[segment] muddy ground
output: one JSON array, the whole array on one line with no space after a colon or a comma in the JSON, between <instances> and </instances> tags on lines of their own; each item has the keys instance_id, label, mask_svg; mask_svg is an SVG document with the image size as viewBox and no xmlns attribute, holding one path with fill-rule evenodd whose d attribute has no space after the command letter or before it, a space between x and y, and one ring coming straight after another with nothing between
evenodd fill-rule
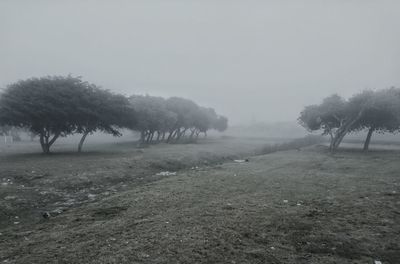
<instances>
[{"instance_id":1,"label":"muddy ground","mask_svg":"<svg viewBox=\"0 0 400 264\"><path fill-rule=\"evenodd\" d=\"M211 139L198 144L153 146L141 149L125 143L102 145L107 150L91 149L81 155L56 149L58 153L47 157L36 153L21 154L19 149L0 154L0 261L7 263L373 263L377 260L387 263L400 263L400 152L375 150L368 154L348 150L332 155L322 146L258 156L251 156L255 148L265 143L257 140ZM156 175L163 171L177 172L175 176ZM232 160L249 157L249 162L237 163ZM50 218L44 218L41 214L49 212Z\"/></svg>"}]
</instances>

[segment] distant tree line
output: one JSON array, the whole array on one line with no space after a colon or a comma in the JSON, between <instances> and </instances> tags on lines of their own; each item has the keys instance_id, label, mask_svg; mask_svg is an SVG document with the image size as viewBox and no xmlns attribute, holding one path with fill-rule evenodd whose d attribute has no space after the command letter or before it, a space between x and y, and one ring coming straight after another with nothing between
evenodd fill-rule
<instances>
[{"instance_id":1,"label":"distant tree line","mask_svg":"<svg viewBox=\"0 0 400 264\"><path fill-rule=\"evenodd\" d=\"M102 89L96 85L84 81L79 77L65 76L50 76L39 78L33 78L18 81L7 86L0 95L0 134L7 135L16 128L23 129L29 132L33 136L38 136L43 152L50 153L50 148L58 138L73 134L82 134L78 147L80 152L87 136L97 131L111 134L115 136L121 136L121 129L125 128L140 132L142 144L162 142L175 142L185 139L195 139L202 133L206 134L208 130L213 129L223 131L227 128L228 122L227 118L216 114L214 109L199 106L191 100L175 97L166 99L159 97L135 95L128 97Z\"/></svg>"},{"instance_id":2,"label":"distant tree line","mask_svg":"<svg viewBox=\"0 0 400 264\"><path fill-rule=\"evenodd\" d=\"M400 88L390 88L381 90L367 90L353 96L347 100L335 94L324 99L321 104L307 106L300 114L299 123L309 131L322 131L322 135L330 135L330 150L335 152L346 135L352 132L367 131L367 135L364 144L364 150L367 151L369 147L373 133L394 133L400 131Z\"/></svg>"},{"instance_id":3,"label":"distant tree line","mask_svg":"<svg viewBox=\"0 0 400 264\"><path fill-rule=\"evenodd\" d=\"M160 97L146 96L136 96L130 96L129 100L133 109L137 115L137 122L135 127L141 134L141 142L144 143L158 142L162 141L171 142L180 140L185 137L189 139L197 139L200 133L206 134L208 130L213 129L219 131L223 131L227 128L228 122L227 118L222 116L218 116L214 109L201 107L192 101L187 99L177 97L173 97L166 99Z\"/></svg>"}]
</instances>

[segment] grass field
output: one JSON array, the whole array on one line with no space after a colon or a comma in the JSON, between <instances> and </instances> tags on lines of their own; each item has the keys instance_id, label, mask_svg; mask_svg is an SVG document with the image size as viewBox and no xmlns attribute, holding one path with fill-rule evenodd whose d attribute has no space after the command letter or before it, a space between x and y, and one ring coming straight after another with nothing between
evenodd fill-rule
<instances>
[{"instance_id":1,"label":"grass field","mask_svg":"<svg viewBox=\"0 0 400 264\"><path fill-rule=\"evenodd\" d=\"M227 138L205 140L197 144L165 145L137 148L134 143L124 142L87 146L87 153L63 152L63 146L57 146L55 155L45 156L37 153L37 145L15 146L0 155L0 262L9 263L372 263L377 260L387 263L400 263L400 151L374 150L366 154L356 150L343 150L335 154L329 154L323 145L256 156L252 156L256 149L270 141L259 139L241 139ZM177 172L171 176L156 175L163 171ZM249 157L249 162L237 163L232 160ZM49 212L49 219L42 218L42 212Z\"/></svg>"}]
</instances>

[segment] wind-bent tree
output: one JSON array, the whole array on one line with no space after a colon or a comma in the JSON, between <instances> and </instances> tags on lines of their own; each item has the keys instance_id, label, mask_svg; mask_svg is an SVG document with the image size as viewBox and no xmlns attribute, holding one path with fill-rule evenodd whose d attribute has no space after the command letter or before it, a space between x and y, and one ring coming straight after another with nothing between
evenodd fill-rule
<instances>
[{"instance_id":1,"label":"wind-bent tree","mask_svg":"<svg viewBox=\"0 0 400 264\"><path fill-rule=\"evenodd\" d=\"M364 92L354 95L349 99L345 107L345 117L342 122L340 126L335 133L332 150L336 150L339 146L346 134L352 131L357 124L369 108L373 103L373 91L364 91Z\"/></svg>"},{"instance_id":2,"label":"wind-bent tree","mask_svg":"<svg viewBox=\"0 0 400 264\"><path fill-rule=\"evenodd\" d=\"M356 96L364 96L364 102L368 97L368 104L365 105L365 109L361 118L354 124L353 131L367 130L367 136L364 145L364 151L368 151L372 135L374 132L381 133L392 133L399 130L400 126L400 90L395 88L391 88L378 91L368 91Z\"/></svg>"},{"instance_id":3,"label":"wind-bent tree","mask_svg":"<svg viewBox=\"0 0 400 264\"><path fill-rule=\"evenodd\" d=\"M83 135L78 146L78 151L82 151L82 146L87 136L96 131L100 131L117 136L121 135L118 129L122 127L133 128L135 115L127 98L121 95L114 94L106 90L102 90L95 85L83 81L78 77L48 76L50 77L35 78L19 81L8 86L0 98L0 124L12 126L26 129L34 135L39 135L40 143L44 153L49 153L52 146L58 137L76 133L82 133Z\"/></svg>"},{"instance_id":4,"label":"wind-bent tree","mask_svg":"<svg viewBox=\"0 0 400 264\"><path fill-rule=\"evenodd\" d=\"M176 114L177 119L173 127L167 140L168 142L174 139L179 140L183 136L184 136L187 130L194 126L194 121L196 117L196 114L199 108L197 104L190 100L182 98L176 97L171 97L166 100L167 109L172 112Z\"/></svg>"},{"instance_id":5,"label":"wind-bent tree","mask_svg":"<svg viewBox=\"0 0 400 264\"><path fill-rule=\"evenodd\" d=\"M111 93L110 91L101 89L94 84L84 83L85 87L81 90L81 94L78 101L75 102L76 112L74 113L76 124L76 128L75 132L83 134L78 146L78 152L81 152L83 144L88 135L98 131L116 136L121 136L119 129L124 127L131 128L135 126L135 114L128 99L125 96Z\"/></svg>"},{"instance_id":6,"label":"wind-bent tree","mask_svg":"<svg viewBox=\"0 0 400 264\"><path fill-rule=\"evenodd\" d=\"M23 128L27 129L35 134L39 135L41 147L44 153L49 153L51 147L58 137L67 135L73 133L76 127L76 123L73 114L75 110L72 102L78 101L77 95L76 91L83 88L83 83L79 78L54 76L54 77L33 78L16 82L7 86L0 98L0 124Z\"/></svg>"},{"instance_id":7,"label":"wind-bent tree","mask_svg":"<svg viewBox=\"0 0 400 264\"><path fill-rule=\"evenodd\" d=\"M197 139L200 133L204 133L205 137L207 132L207 131L212 128L214 123L217 118L217 115L214 109L210 108L199 107L195 113L194 114L193 127L189 129L191 130L190 139L196 138Z\"/></svg>"},{"instance_id":8,"label":"wind-bent tree","mask_svg":"<svg viewBox=\"0 0 400 264\"><path fill-rule=\"evenodd\" d=\"M342 100L337 94L327 98L319 105L315 105L307 106L300 114L299 123L310 131L322 130L324 135L330 134L331 138L330 150L335 151L339 146L346 134L353 131L358 131L368 129L368 134L363 149L368 150L369 143L373 132L393 132L399 130L399 124L400 102L399 97L400 93L398 89L393 88L376 92L368 90L352 96L349 100Z\"/></svg>"},{"instance_id":9,"label":"wind-bent tree","mask_svg":"<svg viewBox=\"0 0 400 264\"><path fill-rule=\"evenodd\" d=\"M199 133L205 133L210 129L215 129L219 131L225 130L227 126L227 118L218 116L213 109L201 107L192 101L184 98L174 97L167 99L159 97L134 95L130 97L129 100L137 116L137 123L134 129L139 131L141 135L140 144L165 141L168 142L177 142L181 139L185 138L191 140L198 137Z\"/></svg>"},{"instance_id":10,"label":"wind-bent tree","mask_svg":"<svg viewBox=\"0 0 400 264\"><path fill-rule=\"evenodd\" d=\"M143 144L146 143L150 143L154 138L155 133L157 133L157 141L159 141L161 137L164 138L166 132L172 124L176 122L176 118L175 114L167 110L166 105L165 99L160 97L146 96L135 95L130 97L129 100L134 110L137 115L137 123L135 129L139 131L141 135L141 140L139 141Z\"/></svg>"},{"instance_id":11,"label":"wind-bent tree","mask_svg":"<svg viewBox=\"0 0 400 264\"><path fill-rule=\"evenodd\" d=\"M306 106L302 112L301 111L300 116L298 119L300 124L304 127L310 132L315 131L322 130L322 135L330 135L330 151L334 150L335 146L335 136L338 132L339 128L344 124L347 117L346 114L347 102L341 97L335 94L324 99L320 105L314 105Z\"/></svg>"}]
</instances>

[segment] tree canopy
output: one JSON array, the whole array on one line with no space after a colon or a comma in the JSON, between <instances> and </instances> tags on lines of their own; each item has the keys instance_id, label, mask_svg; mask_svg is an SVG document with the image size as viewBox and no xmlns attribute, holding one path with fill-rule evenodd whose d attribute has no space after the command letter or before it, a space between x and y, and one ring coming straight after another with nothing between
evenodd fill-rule
<instances>
[{"instance_id":1,"label":"tree canopy","mask_svg":"<svg viewBox=\"0 0 400 264\"><path fill-rule=\"evenodd\" d=\"M159 97L147 96L140 96L136 95L130 97L130 101L134 110L137 114L138 123L136 128L141 134L141 143L159 142L162 141L171 142L180 140L186 136L189 139L194 139L198 137L200 133L207 133L208 130L213 129L220 131L224 131L227 127L227 118L217 115L214 109L202 107L190 100L178 97L173 97L166 99ZM220 123L216 122L220 119Z\"/></svg>"},{"instance_id":2,"label":"tree canopy","mask_svg":"<svg viewBox=\"0 0 400 264\"><path fill-rule=\"evenodd\" d=\"M200 133L206 134L208 130L213 129L224 131L227 127L228 121L226 117L217 115L214 109L201 107L191 100L178 97L173 97L166 99L160 97L135 95L128 97L105 90L94 84L83 81L80 77L64 76L49 76L38 78L32 78L18 81L7 86L0 96L0 133L4 134L11 127L25 129L33 135L38 135L43 152L49 153L51 147L59 137L75 134L82 134L77 151L81 151L83 143L88 135L98 131L117 136L121 136L121 127L141 132L141 143L158 142L162 141L175 142L182 138L196 139Z\"/></svg>"},{"instance_id":3,"label":"tree canopy","mask_svg":"<svg viewBox=\"0 0 400 264\"><path fill-rule=\"evenodd\" d=\"M361 117L353 126L351 130L356 132L364 130L368 131L364 146L364 150L368 150L372 134L375 132L380 133L393 133L399 130L400 126L400 90L393 88L375 91L366 91L358 95L357 94L353 100L354 103L359 98L355 107L357 107L357 103L362 103L365 109Z\"/></svg>"},{"instance_id":4,"label":"tree canopy","mask_svg":"<svg viewBox=\"0 0 400 264\"><path fill-rule=\"evenodd\" d=\"M82 82L79 78L67 77L53 77L33 78L16 82L7 86L0 99L0 123L3 125L8 125L16 127L26 128L34 133L39 135L43 152L49 153L51 146L59 136L65 136L74 132L76 125L74 121L74 110L75 103L79 98L76 97L76 91L82 90Z\"/></svg>"},{"instance_id":5,"label":"tree canopy","mask_svg":"<svg viewBox=\"0 0 400 264\"><path fill-rule=\"evenodd\" d=\"M59 136L66 136L75 133L91 133L98 130L116 135L120 135L114 126L122 127L130 123L134 116L130 110L130 105L127 99L118 95L114 95L107 91L99 89L96 86L83 81L77 77L49 76L40 78L33 78L16 82L7 86L0 98L0 124L27 129L33 133L39 135L40 144L44 153L49 153L51 147Z\"/></svg>"},{"instance_id":6,"label":"tree canopy","mask_svg":"<svg viewBox=\"0 0 400 264\"><path fill-rule=\"evenodd\" d=\"M382 133L399 131L400 127L400 89L393 88L375 91L367 90L353 96L346 100L337 95L333 95L325 98L321 104L306 106L300 114L299 123L309 131L315 131L322 130L322 135L330 135L331 139L330 149L333 151L337 149L342 141L346 134L363 130L369 130L364 145L364 150L368 150L369 143L373 132L378 132Z\"/></svg>"},{"instance_id":7,"label":"tree canopy","mask_svg":"<svg viewBox=\"0 0 400 264\"><path fill-rule=\"evenodd\" d=\"M82 145L87 136L97 131L110 134L114 136L121 136L120 128L134 128L136 124L136 116L134 111L130 104L129 100L124 96L111 93L110 91L101 89L93 84L85 83L85 89L82 89L79 99L76 103L74 115L75 115L76 127L75 132L83 134L77 150L80 152L82 148Z\"/></svg>"}]
</instances>

